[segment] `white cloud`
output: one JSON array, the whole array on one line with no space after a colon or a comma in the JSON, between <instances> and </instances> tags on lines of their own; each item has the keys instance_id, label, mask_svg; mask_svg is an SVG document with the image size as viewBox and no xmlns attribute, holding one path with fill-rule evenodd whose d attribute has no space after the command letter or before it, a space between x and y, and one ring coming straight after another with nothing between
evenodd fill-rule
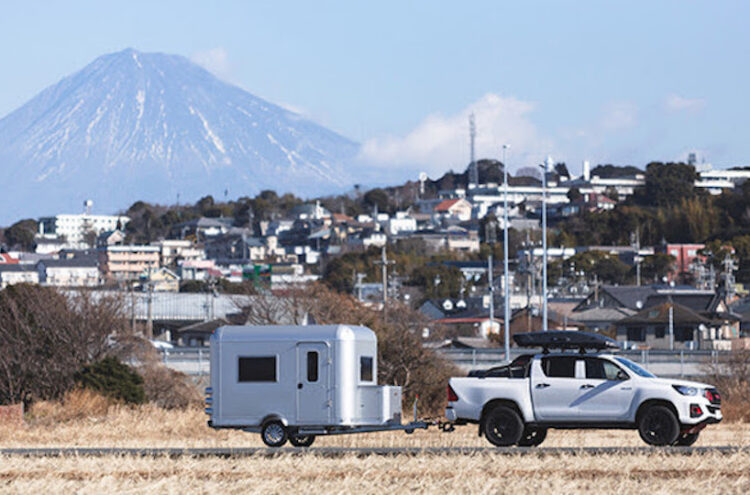
<instances>
[{"instance_id":1,"label":"white cloud","mask_svg":"<svg viewBox=\"0 0 750 495\"><path fill-rule=\"evenodd\" d=\"M477 130L476 145L476 158L500 158L502 143L511 143L511 154L507 157L511 169L516 169L520 166L540 162L551 148L551 141L540 137L529 116L535 107L533 103L490 93L453 115L432 114L428 116L405 136L389 136L367 140L362 147L361 158L372 166L404 171L419 168L434 177L450 169L463 171L469 161L469 141L468 118L474 112Z\"/></svg>"},{"instance_id":2,"label":"white cloud","mask_svg":"<svg viewBox=\"0 0 750 495\"><path fill-rule=\"evenodd\" d=\"M638 109L636 105L630 102L612 102L605 107L605 114L601 121L601 126L608 130L619 130L634 127L637 120Z\"/></svg>"},{"instance_id":3,"label":"white cloud","mask_svg":"<svg viewBox=\"0 0 750 495\"><path fill-rule=\"evenodd\" d=\"M228 55L225 49L220 47L210 49L201 51L195 53L190 57L192 61L198 64L221 79L229 80L230 78L231 69Z\"/></svg>"},{"instance_id":4,"label":"white cloud","mask_svg":"<svg viewBox=\"0 0 750 495\"><path fill-rule=\"evenodd\" d=\"M686 111L696 111L702 109L705 105L705 100L700 98L688 98L680 96L676 94L670 94L665 101L665 105L668 110L673 112Z\"/></svg>"}]
</instances>

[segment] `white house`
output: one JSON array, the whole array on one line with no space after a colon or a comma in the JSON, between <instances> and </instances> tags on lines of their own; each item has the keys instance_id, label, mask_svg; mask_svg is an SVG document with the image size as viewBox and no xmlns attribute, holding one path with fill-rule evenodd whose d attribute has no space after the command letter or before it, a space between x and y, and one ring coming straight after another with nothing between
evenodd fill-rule
<instances>
[{"instance_id":1,"label":"white house","mask_svg":"<svg viewBox=\"0 0 750 495\"><path fill-rule=\"evenodd\" d=\"M86 233L93 232L98 235L103 232L115 230L119 228L122 229L130 220L128 216L95 215L83 213L85 214L62 214L51 217L43 217L39 219L39 234L43 236L63 238L70 243L80 243L85 241Z\"/></svg>"},{"instance_id":2,"label":"white house","mask_svg":"<svg viewBox=\"0 0 750 495\"><path fill-rule=\"evenodd\" d=\"M30 283L35 284L39 282L39 278L38 273L33 265L21 264L0 264L0 289L4 289L5 287L19 283Z\"/></svg>"},{"instance_id":3,"label":"white house","mask_svg":"<svg viewBox=\"0 0 750 495\"><path fill-rule=\"evenodd\" d=\"M395 216L390 218L389 219L386 226L387 233L390 235L397 235L403 232L413 232L417 230L417 220L406 212L396 212Z\"/></svg>"},{"instance_id":4,"label":"white house","mask_svg":"<svg viewBox=\"0 0 750 495\"><path fill-rule=\"evenodd\" d=\"M62 287L91 287L99 285L100 281L100 275L96 258L92 257L77 257L68 259L56 259L42 260L37 264L38 280L43 285Z\"/></svg>"}]
</instances>

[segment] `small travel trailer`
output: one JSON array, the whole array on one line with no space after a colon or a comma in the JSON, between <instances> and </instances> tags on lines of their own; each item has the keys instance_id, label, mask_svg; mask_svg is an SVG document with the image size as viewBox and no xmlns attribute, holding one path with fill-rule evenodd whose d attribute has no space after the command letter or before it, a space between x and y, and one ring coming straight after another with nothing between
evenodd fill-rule
<instances>
[{"instance_id":1,"label":"small travel trailer","mask_svg":"<svg viewBox=\"0 0 750 495\"><path fill-rule=\"evenodd\" d=\"M401 387L377 385L377 337L371 330L365 327L344 325L313 325L309 326L226 326L217 328L210 341L211 380L206 392L206 413L210 416L209 425L214 428L233 428L251 432L260 432L265 444L275 447L283 445L288 439L294 446L309 446L317 435L324 435L392 430L404 430L409 433L418 428L427 428L427 423L415 421L406 425L401 424Z\"/></svg>"}]
</instances>

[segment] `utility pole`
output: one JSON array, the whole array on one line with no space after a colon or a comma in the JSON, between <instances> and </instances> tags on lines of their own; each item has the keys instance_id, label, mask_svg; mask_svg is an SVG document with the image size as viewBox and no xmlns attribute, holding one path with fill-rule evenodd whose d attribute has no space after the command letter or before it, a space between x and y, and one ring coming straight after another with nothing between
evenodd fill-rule
<instances>
[{"instance_id":1,"label":"utility pole","mask_svg":"<svg viewBox=\"0 0 750 495\"><path fill-rule=\"evenodd\" d=\"M387 302L388 296L387 289L388 291L387 269L388 265L392 265L395 264L395 261L387 259L386 249L386 245L383 245L381 252L381 260L373 262L376 264L381 265L381 270L383 298L383 317L385 322L387 315Z\"/></svg>"},{"instance_id":2,"label":"utility pole","mask_svg":"<svg viewBox=\"0 0 750 495\"><path fill-rule=\"evenodd\" d=\"M149 279L146 283L147 283L147 316L146 337L152 340L153 336L153 284ZM150 270L149 272L149 278L150 280Z\"/></svg>"},{"instance_id":3,"label":"utility pole","mask_svg":"<svg viewBox=\"0 0 750 495\"><path fill-rule=\"evenodd\" d=\"M542 290L543 314L543 331L548 331L548 312L547 299L548 295L547 284L547 219L546 196L546 181L547 173L552 164L552 158L548 156L544 165L542 165L543 170L542 179L542 238L543 260L543 278L542 282L543 286Z\"/></svg>"},{"instance_id":4,"label":"utility pole","mask_svg":"<svg viewBox=\"0 0 750 495\"><path fill-rule=\"evenodd\" d=\"M674 349L674 305L670 294L669 299L669 309L668 318L669 336L669 340L670 350L673 351Z\"/></svg>"},{"instance_id":5,"label":"utility pole","mask_svg":"<svg viewBox=\"0 0 750 495\"><path fill-rule=\"evenodd\" d=\"M134 335L136 328L136 314L135 299L133 287L133 281L130 281L129 286L130 297L131 309L131 330Z\"/></svg>"},{"instance_id":6,"label":"utility pole","mask_svg":"<svg viewBox=\"0 0 750 495\"><path fill-rule=\"evenodd\" d=\"M510 288L509 265L509 248L508 225L509 221L508 212L508 169L506 159L506 153L510 146L509 144L503 144L503 151L504 189L504 224L503 228L504 254L504 329L505 359L510 362L510 332L509 328L510 324Z\"/></svg>"},{"instance_id":7,"label":"utility pole","mask_svg":"<svg viewBox=\"0 0 750 495\"><path fill-rule=\"evenodd\" d=\"M635 251L634 260L636 268L636 285L641 287L641 260L639 252L640 252L640 245L639 230L637 227L632 236L633 242L633 247Z\"/></svg>"},{"instance_id":8,"label":"utility pole","mask_svg":"<svg viewBox=\"0 0 750 495\"><path fill-rule=\"evenodd\" d=\"M366 276L366 274L362 273L356 273L356 275L357 283L356 281L357 297L358 301L362 302L362 284L363 280Z\"/></svg>"},{"instance_id":9,"label":"utility pole","mask_svg":"<svg viewBox=\"0 0 750 495\"><path fill-rule=\"evenodd\" d=\"M489 302L489 328L488 332L492 331L494 327L494 295L493 266L493 255L494 245L496 242L496 231L497 225L494 219L487 222L485 226L485 242L489 245L490 249L488 260L488 285L490 301Z\"/></svg>"}]
</instances>

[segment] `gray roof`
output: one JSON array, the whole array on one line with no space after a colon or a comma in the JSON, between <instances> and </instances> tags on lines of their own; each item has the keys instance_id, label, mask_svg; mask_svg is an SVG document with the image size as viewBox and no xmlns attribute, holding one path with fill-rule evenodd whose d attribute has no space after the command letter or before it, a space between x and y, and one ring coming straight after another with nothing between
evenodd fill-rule
<instances>
[{"instance_id":1,"label":"gray roof","mask_svg":"<svg viewBox=\"0 0 750 495\"><path fill-rule=\"evenodd\" d=\"M627 308L596 307L590 309L576 312L572 314L575 319L583 323L592 322L601 322L608 321L615 322L632 315L635 314L635 310Z\"/></svg>"},{"instance_id":2,"label":"gray roof","mask_svg":"<svg viewBox=\"0 0 750 495\"><path fill-rule=\"evenodd\" d=\"M55 259L43 260L38 262L47 268L96 268L98 265L98 261L97 257L84 256L80 257L76 257L67 259Z\"/></svg>"}]
</instances>

